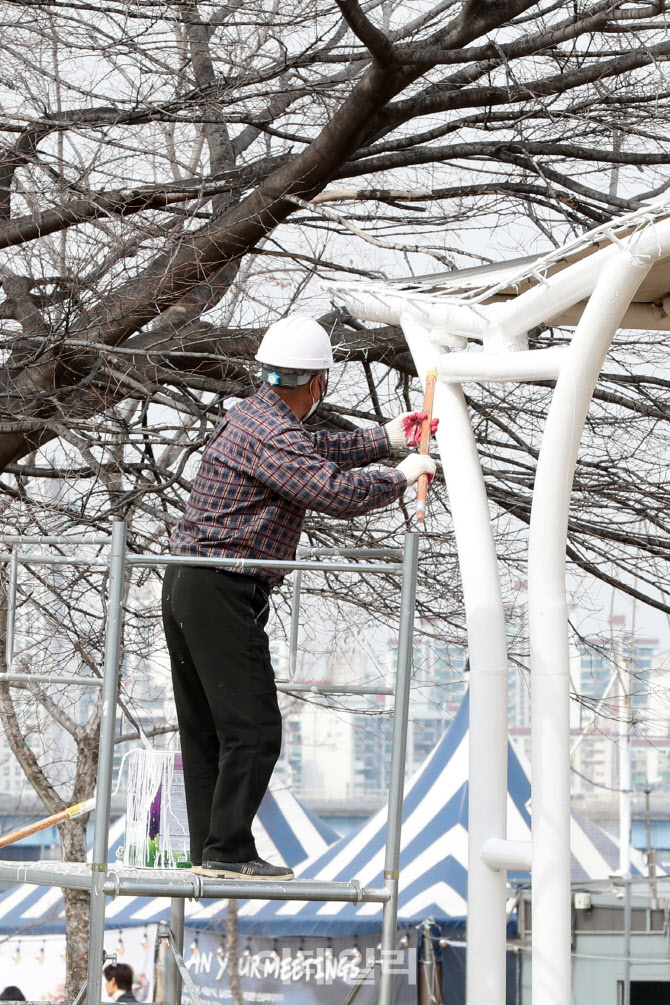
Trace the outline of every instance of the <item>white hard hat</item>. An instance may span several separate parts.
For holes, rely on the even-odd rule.
[[[261,342],[255,359],[267,366],[312,373],[332,367],[333,361],[332,349],[329,336],[324,327],[311,317],[297,314],[290,314],[269,326]]]

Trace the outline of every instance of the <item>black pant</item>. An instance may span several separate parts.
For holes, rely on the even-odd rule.
[[[250,827],[265,792],[280,751],[282,725],[265,627],[268,617],[268,589],[250,576],[191,566],[168,566],[163,585],[163,622],[170,656],[176,708],[181,739],[192,864],[199,865],[203,861],[246,862],[258,856]]]

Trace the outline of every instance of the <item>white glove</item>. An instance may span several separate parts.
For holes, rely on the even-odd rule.
[[[427,474],[430,482],[434,476],[436,471],[436,463],[434,459],[427,455],[423,455],[412,453],[395,467],[406,477],[408,486],[410,486],[417,482],[421,474]]]
[[[425,412],[403,412],[402,415],[398,415],[384,426],[387,432],[392,448],[398,450],[405,446],[418,446],[421,442],[421,429],[424,419],[428,418]],[[440,419],[432,419],[430,426],[431,437],[435,435]]]
[[[425,412],[415,410],[415,411],[403,413],[384,425],[392,449],[400,449],[404,447],[419,446],[421,441],[421,432],[423,421],[428,417]],[[434,435],[438,427],[439,419],[431,419],[431,435]]]
[[[387,433],[391,447],[396,450],[400,449],[406,446],[406,437],[403,419],[411,413],[403,413],[385,424],[384,428]]]

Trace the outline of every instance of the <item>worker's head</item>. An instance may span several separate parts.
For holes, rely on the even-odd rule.
[[[133,977],[133,968],[129,965],[122,962],[117,964],[111,964],[104,968],[104,976],[106,983],[107,994],[111,996],[118,991],[132,991]]]
[[[333,363],[332,349],[327,331],[313,318],[296,314],[287,316],[269,327],[261,342],[256,358],[262,365],[263,380],[288,404],[302,421],[310,416],[324,397],[327,389],[328,372]]]

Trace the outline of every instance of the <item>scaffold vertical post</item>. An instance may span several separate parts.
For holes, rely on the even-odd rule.
[[[415,531],[405,534],[401,594],[392,743],[384,874],[384,885],[392,894],[383,909],[381,951],[381,968],[379,992],[379,1005],[392,1005],[394,977],[392,963],[397,941],[397,916],[400,850],[403,806],[405,765],[413,650],[414,622],[419,544],[419,536]]]
[[[7,673],[11,671],[12,667],[15,643],[16,618],[18,602],[18,576],[19,546],[15,545],[12,550],[9,565],[7,595],[7,612],[5,658]]]
[[[166,957],[167,999],[168,1005],[180,1005],[182,998],[182,979],[176,959],[173,953],[169,949]],[[177,948],[183,955],[184,943],[185,915],[185,898],[172,898],[170,912],[170,928]]]
[[[300,570],[295,570],[293,574],[293,583],[291,617],[289,648],[289,680],[294,681],[297,669],[297,658],[298,642],[300,622],[300,609],[302,578],[302,574]]]
[[[106,882],[115,731],[122,629],[122,607],[126,545],[126,523],[122,520],[115,520],[113,525],[109,563],[109,571],[100,730],[98,774],[92,864],[87,994],[87,1005],[100,1005],[104,947],[105,901],[104,886]]]

